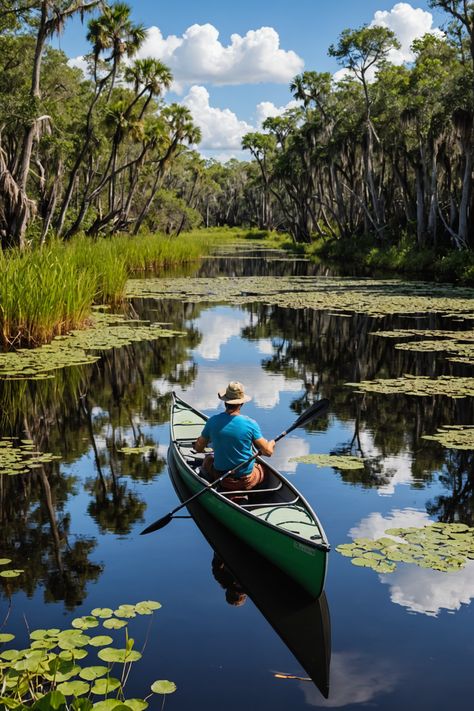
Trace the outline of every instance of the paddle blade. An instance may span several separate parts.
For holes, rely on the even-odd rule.
[[[321,416],[326,413],[329,407],[329,400],[325,399],[321,399],[315,403],[303,413],[300,416],[291,427],[288,431],[292,430],[298,427],[300,427],[308,423],[317,416]]]
[[[140,535],[145,535],[151,533],[160,529],[164,527],[169,523],[170,523],[173,517],[171,513],[170,513],[165,516],[159,519],[150,525],[142,531],[141,531]]]

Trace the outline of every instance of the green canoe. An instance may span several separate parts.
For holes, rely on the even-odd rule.
[[[302,495],[275,469],[259,458],[259,462],[265,467],[266,475],[264,482],[249,492],[247,504],[239,504],[230,500],[228,492],[210,489],[199,497],[200,504],[236,537],[242,540],[289,576],[313,597],[319,597],[323,590],[326,573],[329,545],[323,529],[316,515]],[[205,455],[194,453],[193,445],[203,428],[206,416],[173,394],[170,425],[170,456],[188,490],[194,495],[209,483],[202,475],[201,466]]]

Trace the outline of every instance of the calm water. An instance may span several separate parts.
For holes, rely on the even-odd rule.
[[[474,423],[472,400],[353,394],[344,382],[412,373],[417,374],[463,373],[462,368],[438,356],[395,350],[391,340],[372,337],[371,331],[396,327],[437,327],[436,317],[374,319],[358,315],[349,319],[324,312],[275,308],[257,304],[245,307],[146,301],[133,303],[142,317],[168,322],[185,331],[185,337],[136,345],[107,353],[96,366],[60,372],[52,381],[3,384],[0,390],[1,435],[33,439],[39,450],[62,455],[62,460],[37,469],[27,477],[0,477],[0,557],[7,555],[26,573],[2,588],[0,620],[7,614],[9,594],[13,600],[10,616],[3,630],[17,633],[16,646],[27,642],[25,618],[30,628],[65,626],[93,608],[154,599],[163,603],[149,630],[147,617],[130,621],[139,649],[147,638],[143,659],[136,665],[127,685],[127,697],[143,696],[154,679],[170,679],[179,690],[166,699],[165,708],[214,710],[331,708],[428,709],[472,709],[474,560],[459,572],[447,574],[400,564],[395,573],[383,576],[354,566],[333,549],[353,536],[377,537],[389,526],[421,525],[429,519],[474,524],[474,453],[450,451],[420,438],[443,424]],[[272,462],[291,479],[316,509],[332,545],[325,599],[316,604],[304,600],[286,581],[231,545],[223,532],[185,517],[148,536],[138,536],[143,527],[176,506],[178,500],[167,471],[169,393],[173,390],[209,415],[219,408],[216,391],[233,379],[242,379],[253,398],[245,413],[257,419],[268,439],[282,431],[318,396],[331,399],[330,415],[305,430],[297,430],[279,444]],[[316,269],[301,260],[275,261],[271,259],[211,259],[200,265],[196,275],[281,275],[313,273]],[[313,453],[359,453],[368,459],[365,471],[342,472],[289,461],[292,457]],[[121,447],[154,445],[149,455],[124,456]],[[329,698],[317,689],[325,690],[330,653]],[[301,679],[279,679],[274,673],[290,674]],[[205,537],[216,539],[217,556]]]

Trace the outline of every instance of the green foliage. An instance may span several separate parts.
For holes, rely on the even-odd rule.
[[[93,240],[84,236],[67,243],[54,242],[46,248],[24,252],[0,253],[0,345],[4,348],[37,345],[48,342],[54,337],[84,326],[90,317],[93,304],[118,304],[123,298],[128,275],[138,271],[163,269],[173,264],[185,263],[208,251],[212,242],[207,234],[187,236],[174,239],[157,234],[134,237],[124,236],[108,239]]]
[[[0,708],[5,709],[44,711],[103,711],[111,709],[123,709],[127,711],[143,711],[149,706],[145,699],[125,699],[124,689],[132,663],[139,661],[142,655],[134,649],[135,641],[126,634],[125,639],[125,648],[102,647],[97,653],[98,658],[106,662],[107,666],[93,665],[82,668],[76,663],[95,649],[94,639],[82,633],[81,629],[99,625],[100,620],[92,614],[75,620],[77,629],[33,630],[30,634],[31,646],[20,651],[2,647],[0,654]],[[131,605],[121,605],[116,612],[126,610],[135,615],[149,615],[161,607],[160,603],[150,600]],[[152,683],[151,692],[163,695],[173,693],[177,686],[171,681],[159,680]],[[13,635],[1,634],[0,644],[4,645],[14,639]],[[107,646],[112,643],[112,638],[105,638]],[[111,676],[113,666],[116,677]]]

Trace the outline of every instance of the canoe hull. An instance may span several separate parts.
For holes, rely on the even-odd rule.
[[[296,582],[314,598],[319,597],[323,590],[327,567],[329,547],[326,541],[319,545],[267,523],[223,496],[211,489],[200,496],[199,501],[202,507],[234,535],[272,563]],[[203,482],[183,458],[173,439],[173,426],[169,453],[172,463],[187,489],[193,494],[203,489]],[[309,505],[305,502],[309,510]]]

